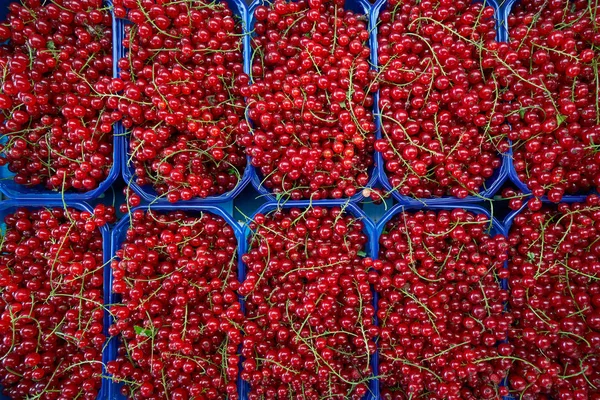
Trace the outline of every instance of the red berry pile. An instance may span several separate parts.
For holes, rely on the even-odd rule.
[[[176,400],[199,399],[237,399],[238,347],[242,341],[240,329],[244,318],[236,291],[240,285],[237,279],[237,242],[233,228],[222,218],[208,213],[195,216],[182,211],[169,212],[165,214],[138,209],[131,213],[131,226],[127,231],[125,240],[111,265],[114,279],[112,291],[120,295],[122,304],[110,307],[115,320],[109,331],[112,336],[119,335],[120,344],[116,360],[109,362],[107,368],[117,382],[126,382],[122,393],[132,399],[165,399]]]
[[[317,199],[351,197],[367,185],[369,180],[369,169],[373,164],[373,152],[375,126],[372,113],[373,95],[377,88],[373,83],[374,71],[370,69],[369,33],[367,16],[345,10],[343,0],[301,0],[294,2],[275,0],[270,7],[258,6],[254,12],[252,47],[253,53],[252,74],[253,84],[242,91],[248,98],[248,116],[254,124],[252,134],[244,138],[245,145],[264,187],[278,195],[293,199]]]
[[[129,159],[138,185],[151,185],[159,195],[164,196],[171,202],[219,195],[231,190],[238,184],[246,163],[244,152],[238,139],[249,130],[244,116],[245,106],[239,90],[248,84],[248,77],[243,72],[241,23],[224,2],[193,0],[170,2],[115,0],[115,16],[128,19],[132,24],[126,26],[123,44],[128,54],[119,60],[120,78],[113,82],[115,89],[122,93],[114,102],[124,126],[130,130]]]
[[[8,41],[0,46],[0,68],[3,72],[0,81],[0,134],[8,139],[1,147],[0,165],[8,165],[8,169],[15,174],[13,180],[18,184],[31,186],[42,185],[51,190],[88,191],[94,189],[107,177],[113,162],[112,127],[115,117],[108,109],[112,74],[112,35],[110,11],[98,0],[57,0],[49,3],[36,0],[23,0],[23,4],[11,2],[6,22],[0,26],[0,42]]]
[[[508,393],[507,389],[497,387],[505,376],[509,362],[502,357],[509,354],[510,347],[505,344],[497,346],[497,342],[505,339],[511,318],[504,310],[504,304],[508,299],[508,292],[500,287],[499,279],[506,278],[508,271],[503,267],[507,257],[507,244],[505,236],[488,234],[489,218],[482,214],[476,214],[460,209],[449,211],[431,211],[403,212],[395,216],[387,224],[379,240],[380,253],[375,265],[379,275],[374,287],[379,295],[378,316],[381,333],[378,343],[381,398],[401,400],[420,398],[435,399],[499,399]]]
[[[514,349],[514,355],[518,360],[512,365],[509,382],[511,388],[516,396],[525,400],[548,398],[567,400],[600,399],[600,241],[600,197],[590,196],[585,203],[563,204],[552,207],[545,206],[537,211],[526,209],[515,217],[509,234],[510,252],[510,308],[514,318],[514,325],[510,328],[509,340]]]
[[[599,26],[600,22],[594,2],[558,0],[522,0],[514,9],[508,19],[510,43],[502,55],[513,73],[508,83],[506,96],[511,99],[511,112],[507,117],[512,127],[510,137],[513,141],[514,167],[519,179],[538,197],[546,194],[551,201],[559,202],[564,194],[587,192],[600,185],[600,113],[598,108],[599,76],[598,72],[600,39]]]
[[[246,298],[246,320],[243,327],[244,333],[242,355],[245,359],[241,377],[250,384],[248,400],[269,399],[360,399],[369,392],[368,384],[372,378],[371,360],[375,352],[374,338],[379,330],[374,324],[373,296],[370,286],[372,259],[363,257],[367,238],[363,231],[363,222],[338,207],[330,208],[315,207],[304,209],[279,209],[267,214],[257,214],[250,224],[252,231],[248,252],[242,257],[248,269],[246,278],[238,292]]]
[[[103,240],[98,228],[114,218],[114,210],[103,207],[104,214],[95,217],[88,212],[69,208],[43,208],[35,210],[20,208],[5,217],[6,230],[1,247],[0,260],[0,383],[4,395],[12,399],[73,399],[96,400],[101,383],[102,365],[102,352],[106,337],[103,333],[104,304],[103,289]]]
[[[493,53],[498,47],[493,8],[471,0],[407,1],[390,0],[380,14],[378,30],[379,100],[382,138],[376,142],[376,150],[381,152],[390,185],[402,195],[420,198],[447,196],[463,198],[483,190],[486,182],[501,165],[501,153],[509,150],[506,135],[508,131],[501,105],[500,84],[498,76],[507,71],[498,71],[500,63]]]

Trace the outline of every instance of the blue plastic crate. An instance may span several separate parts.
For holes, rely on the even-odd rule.
[[[82,202],[69,202],[66,204],[60,200],[52,199],[29,199],[24,201],[10,200],[4,201],[0,201],[0,231],[4,234],[6,227],[4,222],[4,218],[18,209],[24,207],[30,210],[59,207],[57,208],[71,207],[75,209],[88,212],[93,213],[93,208],[86,203]],[[110,267],[109,262],[111,258],[110,247],[110,234],[107,225],[99,228],[102,236],[103,246],[103,260],[104,264],[103,277],[104,282],[103,291],[104,302],[105,306],[109,304],[110,295],[110,291],[107,283],[110,279]],[[97,397],[98,400],[103,400],[107,398],[108,391],[108,387],[104,379],[102,379],[101,387]],[[103,334],[108,337],[109,313],[105,309],[103,321]],[[102,360],[104,366],[108,360],[106,351],[103,351]],[[0,400],[9,400],[9,397],[0,393]],[[103,375],[107,374],[103,365]]]
[[[228,214],[221,207],[214,205],[204,205],[184,203],[176,204],[164,204],[142,205],[134,208],[130,211],[141,210],[148,210],[165,212],[174,211],[186,211],[197,214],[204,213],[208,213],[222,217],[226,222],[234,230],[238,245],[237,253],[238,257],[238,280],[242,281],[242,275],[243,267],[241,259],[245,251],[245,242],[242,230],[239,224]],[[130,215],[125,215],[114,228],[111,233],[110,255],[114,257],[116,253],[121,247],[125,239],[127,231],[130,225]],[[124,400],[127,398],[120,393],[123,383],[117,383],[108,377],[104,378],[103,387],[106,386],[107,390],[104,398],[112,400]],[[119,304],[121,301],[120,296],[112,292],[113,277],[111,268],[108,265],[105,272],[105,282],[107,282],[104,292],[109,294],[110,304]],[[118,337],[109,338],[104,357],[107,362],[116,359],[120,342]],[[237,385],[239,394],[242,384],[239,375]],[[108,315],[111,325],[115,320],[112,315]],[[240,298],[240,302],[243,308],[243,303]]]
[[[136,181],[136,177],[134,169],[129,160],[129,138],[125,128],[119,123],[115,130],[122,142],[122,149],[120,153],[121,160],[120,161],[122,177],[129,186],[144,200],[151,203],[169,203],[164,196],[160,196],[151,185],[139,185]],[[214,204],[228,202],[232,200],[241,192],[251,179],[251,171],[249,159],[247,157],[247,164],[236,187],[232,190],[223,194],[216,196],[210,196],[206,198],[197,198],[184,202],[186,204]],[[247,9],[244,0],[218,0],[225,1],[235,16],[239,17],[241,21],[244,35],[242,38],[242,50],[244,62],[244,70],[249,71],[248,65],[250,58],[248,54],[250,42],[247,31]],[[120,70],[116,65],[119,59],[125,56],[127,50],[123,47],[122,42],[125,37],[125,27],[129,22],[126,20],[117,18],[114,25],[113,46],[116,53],[114,57],[116,76],[120,76]]]
[[[421,204],[412,204],[408,205],[398,204],[386,212],[376,226],[376,233],[377,241],[376,245],[377,253],[379,250],[379,239],[383,233],[388,222],[396,215],[405,211],[426,211],[430,210],[434,211],[460,209],[476,214],[482,214],[489,218],[488,230],[490,235],[501,235],[507,238],[507,231],[505,225],[492,216],[488,210],[481,206],[472,204],[466,204],[464,203],[423,205]],[[508,290],[508,279],[501,279],[499,283],[502,289]],[[507,377],[499,386],[507,386]],[[508,263],[506,261],[503,268],[508,269]],[[513,400],[508,397],[504,397],[504,400]],[[380,388],[378,387],[376,392],[380,393]]]
[[[508,177],[509,167],[512,163],[512,153],[510,150],[502,155],[502,164],[486,182],[483,189],[477,196],[471,194],[462,200],[452,196],[447,196],[417,199],[409,196],[401,195],[391,184],[386,174],[384,160],[380,152],[376,152],[376,161],[378,178],[386,191],[391,192],[394,197],[402,204],[409,205],[441,205],[460,204],[478,202],[487,199],[492,199],[494,194],[498,191]],[[371,63],[378,69],[377,38],[377,23],[380,13],[387,5],[387,0],[379,0],[372,6],[370,20],[372,24],[370,28],[371,34]],[[502,15],[498,6],[494,0],[474,0],[474,2],[481,2],[494,8],[494,17],[496,20],[497,40],[503,40],[500,27],[503,25]],[[379,91],[375,98],[375,120],[377,128],[377,139],[382,139],[381,124],[381,119],[379,105]]]
[[[365,251],[367,257],[376,258],[378,251],[378,241],[376,233],[376,227],[367,216],[356,204],[346,201],[324,200],[318,203],[307,201],[289,201],[283,204],[279,204],[276,202],[270,202],[263,204],[250,218],[251,222],[257,214],[267,214],[275,210],[280,209],[298,208],[303,209],[311,207],[323,207],[327,208],[340,207],[346,212],[354,216],[362,221],[364,225],[363,231],[368,239]],[[364,400],[379,400],[379,387],[378,380],[375,378],[369,382],[369,393],[365,395]],[[250,389],[250,385],[248,381],[243,381],[239,391],[241,400],[247,400]],[[378,351],[371,358],[371,365],[374,376],[377,376],[378,370]],[[252,231],[247,223],[243,230],[243,234],[246,248],[248,245],[248,241],[251,237]],[[241,264],[241,272],[240,281],[243,282],[246,276],[245,264]],[[372,289],[374,297],[373,301],[376,313],[377,311],[377,293]]]
[[[0,191],[5,197],[23,200],[34,200],[41,199],[51,201],[57,199],[63,199],[67,201],[88,201],[96,199],[100,196],[112,185],[119,175],[120,165],[120,149],[119,140],[116,127],[113,125],[113,164],[108,175],[104,181],[100,182],[97,188],[86,192],[66,191],[64,194],[59,191],[53,191],[46,189],[43,185],[33,186],[26,186],[15,183],[12,178],[15,174],[8,170],[8,165],[0,167]],[[5,22],[9,4],[16,2],[9,0],[0,0],[0,21]],[[113,76],[115,76],[116,61],[114,58],[115,54],[114,41],[113,42]],[[113,38],[114,38],[116,26],[116,21],[113,14],[112,18]],[[105,0],[106,6],[112,6],[111,0]]]
[[[255,0],[248,8],[248,29],[247,38],[248,42],[247,46],[248,52],[244,52],[245,58],[245,65],[247,69],[246,71],[251,78],[251,66],[253,51],[251,47],[251,36],[255,22],[254,12],[258,6],[269,6],[273,2],[269,0]],[[278,197],[269,189],[263,186],[261,176],[257,168],[250,164],[251,158],[249,158],[248,167],[251,171],[250,178],[252,184],[257,191],[268,201],[278,200]],[[366,15],[369,20],[368,27],[371,32],[374,25],[371,14],[371,5],[365,0],[345,0],[345,9],[350,10],[358,14]],[[374,165],[368,172],[370,179],[366,186],[368,188],[375,187],[378,177],[377,169]],[[358,202],[364,199],[362,191],[358,190],[356,194],[348,199],[351,201]],[[336,199],[313,200],[312,204],[326,204],[330,200],[343,202],[346,198]],[[369,45],[371,49],[371,55],[373,52],[373,42],[371,36],[369,39]],[[377,160],[373,154],[373,160],[376,166]],[[307,199],[300,201],[310,201]]]

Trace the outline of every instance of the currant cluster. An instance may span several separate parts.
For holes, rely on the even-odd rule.
[[[219,195],[231,190],[238,184],[246,163],[246,158],[238,139],[249,130],[244,115],[245,105],[239,89],[248,85],[248,77],[243,73],[242,36],[241,23],[224,2],[214,2],[202,0],[188,0],[173,2],[156,2],[152,0],[114,0],[114,10],[116,17],[128,19],[132,24],[126,26],[123,45],[128,53],[117,62],[121,71],[120,78],[113,81],[114,89],[123,94],[115,98],[116,113],[120,115],[124,126],[130,130],[129,157],[138,185],[152,185],[159,195],[165,196],[171,202]]]
[[[33,210],[20,208],[3,218],[6,227],[0,252],[0,383],[4,395],[12,399],[75,399],[96,400],[101,383],[102,365],[102,353],[106,338],[103,332],[104,303],[103,290],[103,242],[99,227],[115,216],[104,208],[105,214],[96,217],[88,212],[69,208],[44,208]]]
[[[260,6],[254,11],[252,85],[243,90],[248,102],[248,116],[254,124],[252,133],[245,136],[243,142],[262,180],[261,184],[279,196],[294,199],[317,199],[351,197],[364,188],[369,180],[369,169],[373,164],[373,152],[375,126],[372,113],[373,95],[377,88],[373,81],[375,71],[370,69],[368,40],[369,36],[367,16],[344,10],[344,0],[300,0],[296,2],[276,0],[269,7]]]
[[[119,335],[120,344],[117,359],[108,363],[107,369],[116,382],[126,382],[122,393],[132,399],[167,399],[176,400],[199,399],[237,399],[238,347],[241,343],[241,328],[244,318],[236,291],[239,287],[237,276],[237,241],[233,228],[221,217],[207,213],[195,216],[182,211],[160,213],[138,209],[131,213],[131,225],[111,267],[114,279],[112,291],[121,296],[121,303],[110,308],[115,321],[108,331],[113,336]]]
[[[8,165],[16,183],[29,186],[42,185],[51,190],[89,191],[96,188],[107,176],[113,164],[112,126],[116,116],[107,111],[112,73],[112,34],[110,11],[98,0],[60,0],[42,3],[38,0],[25,0],[10,4],[7,19],[0,27],[0,53],[0,68],[3,72],[0,78],[0,134],[8,139],[1,147],[0,165]]]
[[[600,201],[599,196],[590,196],[585,203],[562,204],[552,207],[545,206],[537,211],[526,209],[515,217],[509,234],[510,252],[509,266],[511,295],[510,308],[514,318],[514,323],[509,332],[509,341],[514,349],[514,355],[518,360],[513,364],[510,374],[509,384],[515,395],[525,400],[548,398],[567,400],[600,399],[600,245],[599,241]]]
[[[509,393],[506,388],[498,386],[506,375],[510,361],[502,357],[510,355],[510,345],[497,343],[505,339],[512,317],[504,311],[504,304],[508,299],[508,292],[501,288],[499,280],[506,278],[508,271],[503,267],[507,257],[507,242],[505,236],[488,234],[489,218],[482,214],[476,214],[460,209],[449,211],[400,212],[388,222],[380,239],[380,255],[374,266],[379,276],[374,286],[379,295],[378,317],[381,333],[378,343],[381,398],[388,400],[404,400],[417,398],[438,399],[498,399]]]
[[[598,109],[598,67],[600,59],[597,49],[600,44],[599,21],[593,2],[564,0],[524,0],[519,2],[508,18],[510,45],[501,55],[513,73],[508,83],[506,96],[511,99],[511,112],[506,116],[512,127],[510,137],[513,141],[514,167],[520,180],[525,183],[535,196],[547,195],[552,202],[559,202],[565,193],[587,192],[600,185],[600,113]]]
[[[241,377],[250,384],[249,400],[268,399],[362,399],[368,392],[372,374],[371,361],[376,349],[374,338],[379,331],[374,324],[373,296],[369,285],[374,276],[368,272],[373,264],[372,259],[363,257],[367,236],[362,232],[364,223],[338,207],[330,208],[315,207],[304,209],[279,209],[267,214],[258,214],[250,224],[252,231],[248,252],[242,257],[248,269],[246,278],[238,291],[246,300],[246,320],[243,327],[244,332],[242,354],[244,359]]]
[[[501,199],[508,201],[508,208],[512,210],[519,210],[523,205],[528,196],[521,191],[510,186],[503,188],[501,195]],[[533,198],[529,201],[533,200],[535,205],[541,199]]]
[[[447,196],[462,198],[478,193],[485,188],[485,183],[501,165],[501,153],[508,150],[507,135],[509,128],[505,123],[502,102],[500,77],[509,73],[494,54],[498,47],[493,8],[471,0],[409,1],[390,0],[380,14],[378,30],[378,84],[380,88],[379,101],[382,138],[376,142],[376,150],[382,154],[385,169],[391,186],[402,195],[420,198]]]

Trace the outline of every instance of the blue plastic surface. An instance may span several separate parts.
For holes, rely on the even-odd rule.
[[[307,201],[289,201],[283,204],[279,204],[276,202],[270,202],[263,204],[250,218],[251,222],[257,214],[267,214],[275,210],[280,209],[298,208],[303,209],[310,207],[324,207],[328,208],[337,207],[341,207],[346,212],[354,216],[362,221],[364,225],[363,231],[368,239],[365,251],[367,257],[376,258],[378,251],[378,239],[376,236],[376,226],[359,207],[355,203],[348,201],[324,200],[318,203]],[[362,400],[375,400],[379,399],[379,386],[376,378],[369,382],[369,392]],[[240,400],[247,400],[250,389],[250,383],[244,380],[240,389]],[[374,376],[377,376],[378,368],[378,351],[371,358],[371,364]],[[243,234],[246,248],[248,245],[247,241],[252,236],[252,231],[246,223],[243,229]],[[245,265],[242,264],[240,271],[242,271],[240,281],[244,282],[246,275]],[[377,297],[376,292],[372,290],[374,296],[373,301],[376,313],[377,309]]]
[[[245,241],[242,230],[239,224],[219,206],[206,204],[204,205],[184,203],[177,204],[164,204],[142,205],[131,209],[132,212],[139,209],[165,212],[174,211],[187,211],[198,214],[204,212],[222,217],[233,229],[238,243],[238,280],[242,281],[242,275],[243,267],[241,259],[245,251]],[[116,251],[120,249],[130,224],[130,216],[128,215],[119,221],[112,231],[110,243],[110,254],[114,257]],[[106,399],[115,400],[126,400],[125,396],[121,395],[120,390],[123,384],[115,382],[109,378],[106,378],[102,385],[107,387]],[[105,274],[108,284],[104,291],[110,295],[110,304],[116,304],[120,303],[120,296],[116,294],[112,293],[113,280],[112,271],[109,265]],[[119,343],[118,337],[115,338],[111,338],[105,351],[105,357],[107,361],[116,360]],[[238,374],[238,392],[240,391],[241,383],[241,379]],[[114,318],[109,315],[110,323],[114,323]],[[240,298],[240,303],[243,305]]]
[[[115,132],[119,133],[122,143],[121,160],[120,164],[122,169],[121,173],[124,180],[141,198],[150,203],[169,203],[164,196],[160,196],[151,185],[145,185],[141,186],[136,183],[134,167],[129,163],[129,138],[125,128],[119,123]],[[197,197],[183,203],[186,204],[214,204],[227,202],[232,200],[241,192],[251,179],[252,170],[249,167],[249,160],[247,157],[247,164],[236,187],[230,191],[218,196],[211,196],[204,198]],[[244,63],[244,70],[248,72],[249,52],[250,41],[247,32],[247,9],[245,3],[241,0],[219,0],[227,3],[234,15],[240,17],[244,35],[242,38],[242,48]],[[116,76],[120,76],[120,70],[116,65],[119,59],[126,55],[126,50],[121,43],[125,37],[125,25],[129,23],[126,20],[117,18],[114,31],[113,43],[116,53],[114,57]]]
[[[64,199],[67,201],[88,201],[96,199],[100,196],[112,185],[119,175],[121,159],[119,141],[116,128],[113,126],[113,164],[106,179],[99,184],[97,188],[86,192],[67,191],[63,194],[59,191],[53,191],[46,189],[43,185],[33,186],[26,186],[15,183],[12,178],[15,174],[8,170],[8,165],[0,167],[0,192],[9,198],[26,200],[33,199],[45,199],[43,200]],[[4,22],[8,11],[8,5],[14,1],[0,0],[0,22]],[[114,15],[112,17],[113,37],[114,39],[116,25],[116,21]],[[116,62],[114,59],[115,51],[113,39],[113,75],[114,77]],[[106,0],[105,3],[109,6],[113,5],[111,1]]]
[[[254,12],[257,7],[263,5],[269,6],[272,2],[268,0],[255,0],[248,8],[248,18],[247,16],[249,30],[247,35],[248,45],[247,44],[248,52],[243,54],[248,58],[244,61],[247,67],[246,71],[251,78],[251,70],[252,52],[250,36],[255,23]],[[262,185],[262,179],[257,168],[250,164],[250,160],[248,164],[251,171],[250,180],[255,189],[269,201],[273,201],[277,199],[276,195],[269,189]],[[350,10],[356,13],[366,15],[369,19],[368,27],[371,32],[373,24],[371,17],[371,5],[365,0],[345,0],[345,9]],[[349,200],[353,202],[359,202],[365,198],[360,188],[355,195],[349,198],[318,200],[313,200],[312,204],[327,204],[326,202],[330,200],[337,201],[342,201]],[[378,175],[376,167],[370,167],[368,171],[369,181],[366,186],[368,188],[374,187],[377,183]],[[369,45],[371,49],[371,54],[373,53],[372,40],[370,36],[369,41]],[[373,159],[375,164],[378,162],[374,154]],[[310,201],[308,199],[299,201]]]
[[[405,211],[424,211],[431,210],[435,211],[444,210],[462,209],[475,214],[482,214],[489,218],[489,222],[488,227],[490,235],[501,235],[507,238],[507,230],[504,224],[499,221],[495,218],[491,216],[489,211],[483,207],[473,204],[465,204],[465,202],[456,204],[441,204],[425,205],[412,204],[408,205],[398,204],[391,208],[381,219],[376,226],[376,236],[379,240],[387,224],[395,215]],[[505,290],[508,290],[508,279],[500,279],[500,287]],[[507,378],[505,378],[499,386],[507,386]],[[504,262],[504,268],[508,269],[508,262]],[[379,243],[377,240],[377,251],[379,251]],[[508,397],[504,397],[504,400],[512,400]],[[380,393],[379,385],[376,392]]]
[[[512,164],[512,153],[510,150],[502,155],[502,164],[486,182],[484,190],[481,190],[478,195],[470,195],[463,199],[459,199],[452,196],[447,196],[427,198],[417,198],[401,195],[391,184],[386,173],[383,157],[380,152],[376,152],[376,168],[378,177],[385,190],[391,193],[401,204],[410,205],[454,205],[477,202],[488,199],[492,199],[494,194],[497,192],[508,177],[509,169]],[[379,0],[372,6],[370,21],[372,24],[370,28],[371,34],[371,63],[378,68],[377,41],[377,22],[381,11],[387,4],[387,0]],[[476,0],[473,2],[482,2],[494,8],[494,17],[496,20],[497,40],[501,41],[503,37],[501,33],[500,26],[502,25],[500,9],[494,0]],[[377,139],[382,139],[381,126],[381,118],[379,106],[379,91],[375,97],[375,120],[377,128]]]
[[[5,230],[4,218],[18,209],[24,207],[30,210],[55,207],[64,208],[66,204],[61,201],[54,199],[30,199],[24,201],[10,200],[0,201],[0,229],[4,234]],[[99,229],[101,233],[103,244],[103,258],[104,266],[103,275],[104,285],[103,289],[104,305],[109,304],[110,294],[108,283],[110,279],[110,269],[109,260],[111,259],[110,246],[110,235],[108,227],[104,226]],[[82,202],[69,202],[67,206],[79,210],[93,213],[93,208],[86,203]],[[97,397],[98,400],[103,400],[107,398],[108,388],[103,378],[100,390]],[[109,314],[105,309],[103,321],[103,334],[108,337],[108,327],[110,323]],[[106,351],[103,351],[102,361],[104,366],[108,360]],[[0,400],[8,400],[10,398],[0,393]],[[107,374],[103,365],[103,375]]]

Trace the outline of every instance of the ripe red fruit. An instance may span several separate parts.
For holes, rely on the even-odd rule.
[[[378,341],[380,385],[382,399],[408,399],[422,396],[434,399],[499,399],[502,391],[498,386],[507,373],[507,364],[502,361],[502,356],[510,354],[510,348],[497,349],[497,342],[504,339],[512,317],[504,312],[504,304],[508,299],[508,290],[501,289],[499,280],[507,277],[507,270],[503,268],[507,257],[507,245],[505,236],[487,234],[490,220],[487,216],[458,209],[450,211],[423,211],[398,213],[388,222],[380,239],[379,262],[376,266],[379,275],[374,286],[379,295],[378,316],[381,333]]]
[[[36,398],[45,399],[96,399],[101,385],[102,353],[106,338],[103,333],[104,302],[103,295],[103,274],[104,264],[102,235],[98,229],[86,229],[87,224],[96,225],[94,215],[74,209],[58,207],[32,210],[20,208],[5,217],[6,229],[3,239],[0,257],[0,286],[2,293],[0,304],[0,384],[3,388],[3,394],[12,399]]]
[[[112,22],[110,13],[100,0],[60,0],[50,3],[28,0],[22,3],[11,3],[7,19],[10,29],[10,37],[7,43],[0,45],[0,67],[4,72],[1,79],[0,108],[3,112],[0,125],[0,134],[9,139],[1,149],[0,165],[8,165],[8,170],[14,173],[14,182],[27,186],[43,185],[49,189],[62,191],[69,190],[83,192],[95,189],[108,175],[113,163],[113,146],[112,125],[115,119],[107,110],[111,93],[110,83],[112,76]]]
[[[509,236],[510,250],[510,308],[515,320],[509,331],[509,341],[515,349],[513,354],[516,360],[511,367],[509,382],[515,396],[528,400],[547,396],[558,399],[600,399],[600,307],[600,249],[598,228],[600,219],[600,197],[591,195],[585,203],[560,204],[552,207],[545,205],[539,210],[525,209],[514,217]]]
[[[317,199],[352,197],[369,183],[368,169],[373,165],[373,149],[375,126],[372,113],[373,95],[377,88],[372,81],[376,72],[370,69],[368,40],[369,34],[366,16],[345,10],[343,1],[290,1],[276,0],[270,7],[260,6],[255,9],[252,44],[253,56],[252,75],[253,83],[242,92],[247,96],[248,114],[254,125],[253,131],[243,139],[264,187],[278,195],[293,199]]]
[[[379,105],[381,117],[381,139],[376,142],[376,150],[381,153],[391,187],[403,196],[422,198],[449,196],[463,198],[482,191],[486,182],[501,165],[501,153],[508,150],[507,134],[509,129],[502,114],[498,61],[493,52],[497,47],[494,14],[493,8],[468,0],[445,2],[390,0],[380,14],[378,27]]]
[[[268,398],[289,398],[301,393],[304,399],[339,398],[360,400],[368,391],[369,382],[373,379],[370,361],[374,355],[377,329],[373,322],[374,310],[369,269],[372,264],[371,258],[363,258],[367,238],[363,232],[363,222],[337,207],[331,208],[314,207],[302,210],[297,208],[276,210],[267,214],[257,214],[250,226],[253,231],[249,240],[249,248],[243,259],[247,267],[247,275],[239,290],[246,299],[247,318],[245,322],[242,355],[245,359],[241,376],[250,384],[249,400]]]
[[[594,33],[598,22],[595,18],[595,6],[588,2],[523,0],[514,7],[508,19],[510,43],[500,48],[500,55],[512,72],[506,82],[507,89],[504,94],[512,101],[508,105],[507,118],[513,128],[509,136],[513,141],[514,167],[518,177],[536,197],[546,195],[550,201],[558,203],[565,194],[586,193],[600,185],[600,156],[598,145],[600,141],[600,116],[598,112],[598,63],[600,59],[597,48],[600,43],[600,36]]]
[[[241,137],[249,132],[244,116],[245,106],[239,89],[248,85],[248,78],[243,71],[242,46],[242,27],[238,16],[234,15],[225,2],[197,1],[153,4],[149,6],[125,0],[115,0],[115,13],[126,14],[132,24],[127,26],[123,43],[128,54],[119,60],[120,78],[112,82],[122,93],[114,102],[124,126],[130,130],[128,153],[134,178],[139,185],[152,185],[156,192],[171,202],[216,196],[232,190],[238,183],[246,165]]]
[[[133,399],[212,399],[219,398],[238,399],[236,383],[239,359],[236,351],[242,340],[239,328],[245,319],[236,292],[239,286],[237,278],[237,242],[234,230],[223,218],[206,212],[195,217],[183,211],[160,213],[139,209],[131,212],[131,226],[111,266],[114,279],[113,291],[121,296],[121,303],[110,308],[116,322],[109,329],[110,334],[119,338],[120,344],[116,359],[108,363],[107,369],[114,379],[127,381],[122,393]]]

